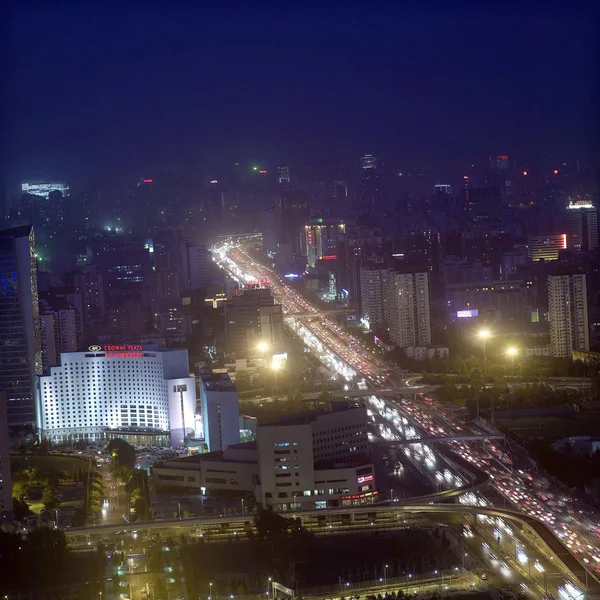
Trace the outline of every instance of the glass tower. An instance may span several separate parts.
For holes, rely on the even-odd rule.
[[[35,426],[36,421],[35,406],[35,376],[42,373],[40,330],[34,233],[31,225],[0,231],[0,388],[4,389],[6,397],[8,427]]]

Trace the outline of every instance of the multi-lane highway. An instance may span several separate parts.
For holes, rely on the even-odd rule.
[[[402,376],[391,372],[390,367],[378,358],[359,340],[355,338],[330,319],[281,279],[276,272],[257,257],[254,245],[232,239],[223,242],[212,249],[214,260],[242,285],[268,284],[283,307],[287,325],[297,334],[322,362],[349,382],[356,384],[363,393],[371,393],[368,401],[377,437],[392,444],[411,437],[434,437],[454,438],[495,433],[477,423],[458,423],[452,414],[444,412],[425,396],[418,402],[375,394],[374,389],[388,388],[394,392],[402,393],[401,387],[410,387],[410,381],[402,381]],[[494,490],[492,494],[473,493],[464,495],[459,501],[486,507],[500,500],[502,507],[510,507],[547,525],[569,550],[573,559],[595,577],[600,576],[600,516],[591,513],[585,514],[572,510],[572,499],[541,475],[533,476],[525,466],[528,459],[516,448],[506,448],[494,441],[487,442],[459,440],[446,442],[447,446],[465,461],[489,473]],[[440,453],[428,443],[414,443],[401,450],[426,476],[428,469],[441,490],[466,484],[465,473],[446,465],[439,469]],[[557,592],[566,600],[573,596],[563,585]],[[301,314],[322,315],[307,319],[293,316]]]

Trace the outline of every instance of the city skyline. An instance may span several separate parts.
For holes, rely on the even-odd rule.
[[[67,5],[54,12],[13,4],[7,28],[6,104],[12,117],[6,124],[2,179],[7,183],[48,178],[74,181],[77,186],[98,175],[118,179],[160,170],[216,171],[235,162],[353,165],[368,151],[395,165],[432,164],[441,168],[497,153],[530,159],[548,154],[595,157],[598,148],[596,47],[590,16],[581,6],[554,5],[543,14],[524,14],[509,5],[504,13],[463,3],[456,6],[454,12],[384,9],[367,12],[351,7],[340,14],[327,5],[316,14],[312,10],[260,11],[238,7],[234,21],[223,9],[171,9],[163,14],[150,7],[142,13],[127,5],[117,13]]]

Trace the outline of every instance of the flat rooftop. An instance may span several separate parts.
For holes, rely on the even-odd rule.
[[[167,460],[160,463],[155,463],[158,468],[172,468],[176,469],[178,464],[198,464],[204,461],[231,462],[234,463],[257,463],[256,458],[249,458],[245,460],[237,455],[231,456],[229,450],[239,450],[253,452],[257,452],[257,441],[235,444],[228,446],[225,451],[218,451],[206,453],[201,453]]]
[[[227,373],[214,373],[212,374],[204,374],[200,375],[200,380],[207,391],[235,391],[236,387]]]
[[[310,424],[316,420],[321,416],[355,410],[364,408],[363,407],[354,405],[350,406],[343,402],[331,402],[328,409],[318,409],[297,414],[280,417],[274,422],[261,425],[261,427],[288,425]]]

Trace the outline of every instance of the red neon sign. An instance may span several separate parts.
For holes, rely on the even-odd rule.
[[[357,484],[360,484],[365,483],[371,481],[373,481],[373,475],[368,475],[366,476],[359,476],[357,479]]]
[[[321,257],[321,260],[335,260],[338,258],[337,255],[325,255]]]
[[[154,181],[151,179],[144,179],[143,182],[146,183],[151,183]]]

